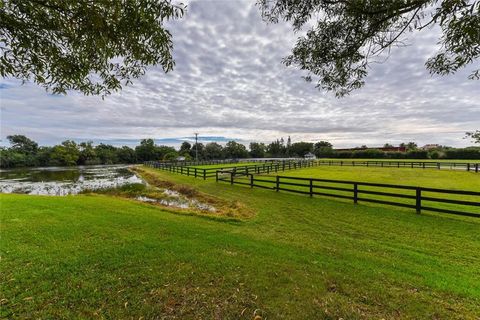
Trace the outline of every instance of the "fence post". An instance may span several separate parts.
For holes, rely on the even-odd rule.
[[[479,163],[475,164],[475,172],[478,173],[479,169],[479,164],[477,164]]]
[[[203,180],[206,180],[206,169],[203,169]]]
[[[194,168],[194,175],[196,179],[197,177],[197,168]]]
[[[309,189],[310,187],[310,191],[309,193],[310,197],[313,197],[313,179],[310,179],[309,184],[310,182]]]
[[[421,189],[422,188],[418,187],[416,189],[416,213],[419,214],[421,213]]]
[[[467,171],[470,171],[470,163],[467,163]]]
[[[437,167],[440,171],[441,167],[441,165],[438,161],[437,163]]]
[[[218,182],[218,170],[216,170],[216,182]]]
[[[230,182],[232,186],[234,183],[234,171],[231,171]]]
[[[250,187],[253,188],[254,184],[254,175],[252,174],[250,174]]]
[[[358,202],[358,184],[356,183],[354,183],[354,204],[357,204]]]

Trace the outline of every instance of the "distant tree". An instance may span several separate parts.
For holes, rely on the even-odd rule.
[[[264,143],[252,142],[251,142],[249,146],[250,151],[249,153],[252,158],[264,158],[265,156],[266,151],[266,147]]]
[[[324,157],[328,157],[332,155],[333,153],[333,147],[331,143],[326,141],[320,141],[314,144],[314,154],[319,158]]]
[[[35,157],[36,159],[36,165],[41,166],[46,166],[53,165],[52,160],[53,147],[46,146],[42,146],[40,147],[39,147]]]
[[[122,146],[124,147],[118,148],[115,151],[118,162],[128,164],[132,163],[136,163],[136,157],[135,150],[127,146]]]
[[[329,142],[327,141],[320,141],[316,143],[315,144],[314,146],[315,148],[316,149],[324,147],[331,148],[334,146]]]
[[[234,141],[228,141],[224,149],[224,151],[226,158],[231,158],[235,159],[242,158],[247,158],[249,154],[245,146],[245,145],[238,143]]]
[[[170,161],[176,160],[178,156],[178,153],[175,151],[171,151],[167,153],[163,156],[163,160]]]
[[[466,134],[465,138],[469,138],[473,140],[471,141],[475,143],[480,143],[480,130],[476,130],[475,132],[466,132]]]
[[[160,160],[157,157],[156,149],[155,144],[153,139],[142,139],[140,143],[140,145],[135,147],[136,158],[141,162],[147,161]]]
[[[266,149],[266,153],[271,157],[284,157],[286,154],[285,146],[283,144],[283,139],[281,140],[276,139],[278,140],[274,141],[267,145]]]
[[[78,160],[78,164],[81,165],[89,164],[93,164],[97,161],[97,157],[93,144],[92,140],[87,142],[81,142],[79,145],[79,150],[80,152]]]
[[[175,5],[168,0],[120,0],[98,1],[76,0],[7,0],[0,3],[0,35],[1,43],[0,76],[5,77],[13,77],[23,80],[30,80],[56,93],[65,93],[69,90],[76,90],[88,95],[93,94],[105,95],[128,84],[145,73],[148,66],[159,64],[165,72],[172,70],[174,63],[171,52],[173,46],[170,32],[164,27],[165,22],[172,19],[180,18],[184,12],[184,7]]]
[[[175,153],[175,158],[178,157],[178,153],[176,152],[175,148],[170,146],[160,145],[161,146],[156,146],[155,149],[156,159],[164,159],[167,154],[171,153]]]
[[[71,166],[76,165],[79,158],[80,152],[78,146],[74,141],[70,140],[65,140],[60,145],[56,145],[53,149],[51,155],[52,164],[57,164],[67,166]]]
[[[224,159],[224,152],[223,147],[219,144],[215,142],[211,142],[206,144],[204,150],[204,158],[208,160]]]
[[[179,154],[184,155],[190,153],[191,149],[191,144],[189,142],[185,141],[181,144],[181,146],[179,150]]]
[[[385,143],[383,147],[384,148],[393,148],[394,146],[388,143]]]
[[[32,140],[23,135],[10,135],[6,137],[9,141],[13,150],[14,151],[25,154],[32,155],[36,153],[38,149],[38,144]]]
[[[296,142],[291,145],[291,154],[292,156],[303,157],[308,153],[313,151],[313,147],[314,145],[313,143],[305,142]]]
[[[371,63],[379,61],[385,56],[389,54],[392,47],[404,45],[405,33],[422,30],[427,27],[438,25],[442,31],[439,40],[440,50],[426,62],[426,68],[433,74],[445,75],[453,73],[475,62],[480,56],[480,43],[479,39],[480,29],[480,1],[454,0],[358,0],[354,1],[324,0],[303,1],[299,0],[257,0],[265,20],[275,23],[281,20],[291,21],[296,32],[305,27],[309,28],[297,41],[290,56],[285,58],[284,62],[287,66],[292,65],[309,72],[306,80],[311,82],[313,77],[318,77],[317,88],[333,91],[339,98],[363,86]],[[474,69],[468,78],[480,79],[480,69]]]
[[[406,151],[414,150],[418,149],[418,147],[417,143],[413,142],[409,142],[405,144],[405,143],[400,144],[400,147],[404,147],[408,150]]]
[[[289,136],[288,135],[287,142],[285,149],[286,156],[289,157],[291,152],[290,153],[291,149],[291,144],[292,146],[291,137]]]
[[[117,152],[116,154],[116,149],[114,146],[106,144],[101,143],[94,148],[96,155],[98,158],[101,164],[111,164],[118,163]]]
[[[205,145],[201,143],[195,143],[197,144],[193,145],[190,151],[190,155],[194,161],[196,159],[197,149],[198,151],[198,160],[206,159],[205,158]]]

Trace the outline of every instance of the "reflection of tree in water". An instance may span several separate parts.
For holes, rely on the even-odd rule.
[[[56,168],[47,168],[37,169],[33,168],[18,169],[5,171],[0,174],[2,180],[5,181],[11,180],[37,182],[81,182],[86,180],[103,179],[128,178],[132,177],[133,173],[126,167],[117,167],[113,166],[111,167],[92,167]]]
[[[58,168],[49,168],[22,170],[14,170],[1,173],[0,190],[1,193],[17,193],[38,194],[59,195],[76,194],[86,189],[93,190],[104,188],[114,188],[125,184],[138,183],[143,183],[137,176],[126,167],[108,166],[91,166],[93,167]]]
[[[49,181],[70,181],[77,182],[80,176],[80,172],[78,169],[66,170],[57,171],[51,170],[33,171],[31,175],[30,181],[34,182]]]

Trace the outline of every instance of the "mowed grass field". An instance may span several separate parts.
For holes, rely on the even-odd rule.
[[[1,317],[9,319],[39,318],[184,319],[253,319],[255,314],[268,319],[477,319],[480,312],[480,219],[414,213],[383,207],[356,206],[338,201],[231,185],[174,174],[153,169],[146,169],[161,179],[192,186],[201,191],[227,200],[243,202],[257,214],[247,221],[173,213],[155,206],[125,199],[96,195],[53,197],[17,195],[0,195],[1,213]]]
[[[282,172],[278,172],[278,175],[296,177],[326,179],[389,184],[427,187],[457,190],[465,190],[480,191],[480,173],[463,171],[430,169],[413,168],[364,167],[321,166],[317,166]]]
[[[276,173],[256,175],[254,179],[260,179],[271,182],[256,182],[254,184],[271,188],[275,187],[276,174],[282,177],[280,181],[286,184],[280,186],[284,188],[305,192],[309,192],[309,182],[287,178],[293,177],[348,181],[385,184],[402,186],[423,187],[453,190],[480,191],[480,173],[450,170],[410,168],[366,167],[317,166],[293,170],[281,171]],[[408,190],[399,188],[359,186],[359,191],[387,192],[387,193],[410,196],[410,199],[390,196],[383,196],[360,193],[359,198],[389,201],[411,205],[415,205],[415,190]],[[322,192],[337,195],[353,197],[353,184],[347,184],[315,181],[312,185],[320,187],[346,188],[351,191],[340,191],[328,189],[314,188],[314,192]],[[480,215],[480,207],[427,201],[423,201],[423,205],[435,208],[446,209],[472,213]],[[479,196],[449,194],[423,191],[423,196],[434,198],[478,202]],[[237,177],[238,182],[250,183],[249,177]],[[366,201],[358,201],[363,205],[380,206]],[[305,186],[292,186],[287,183],[299,183]],[[354,200],[338,199],[337,201],[351,202]],[[407,208],[405,210],[410,211],[415,209]]]

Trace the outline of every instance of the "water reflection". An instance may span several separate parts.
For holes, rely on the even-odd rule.
[[[68,167],[25,168],[9,170],[0,170],[0,193],[18,193],[42,195],[57,195],[61,196],[71,194],[76,194],[87,189],[92,190],[117,187],[127,184],[134,183],[142,183],[141,179],[128,169],[130,166],[120,165],[112,166],[90,166]]]

